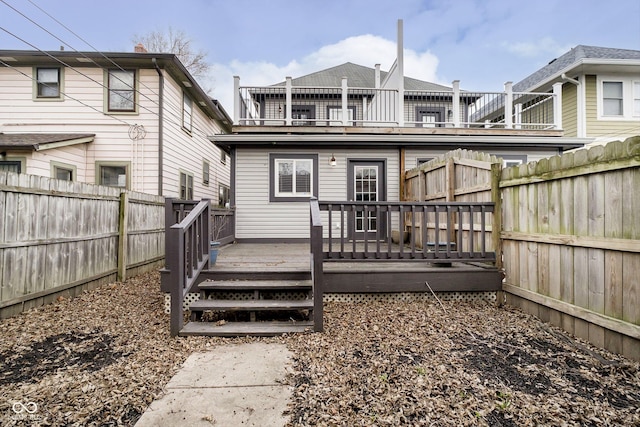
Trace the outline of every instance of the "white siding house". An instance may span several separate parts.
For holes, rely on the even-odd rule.
[[[348,63],[264,87],[240,86],[240,77],[235,78],[234,124],[230,134],[212,135],[210,139],[218,146],[231,153],[233,162],[231,203],[236,209],[236,237],[238,241],[292,241],[309,239],[309,198],[316,197],[322,202],[379,201],[403,202],[402,188],[405,171],[415,168],[418,164],[459,148],[488,152],[502,157],[506,163],[519,163],[555,155],[567,149],[582,147],[588,140],[564,137],[560,125],[561,95],[555,93],[514,97],[510,84],[502,91],[487,93],[462,91],[458,80],[448,87],[403,76],[403,48],[399,42],[397,59],[390,72]],[[489,121],[476,121],[482,110],[497,105],[502,111],[502,118],[498,114]],[[354,234],[383,231],[388,227],[375,228],[375,220],[367,227],[357,227],[357,219]],[[522,113],[533,103],[546,113],[532,118]],[[402,23],[398,22],[398,40],[402,40]],[[529,104],[518,103],[526,99]]]
[[[0,51],[0,88],[3,94],[0,98],[0,168],[31,174],[89,183],[120,186],[136,191],[166,196],[195,199],[208,198],[218,202],[221,191],[227,195],[230,182],[230,164],[225,153],[211,143],[208,136],[229,132],[231,120],[222,107],[202,90],[174,54],[138,53]]]

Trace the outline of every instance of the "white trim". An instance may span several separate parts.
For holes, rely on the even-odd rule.
[[[608,121],[628,121],[638,117],[633,115],[633,83],[638,81],[629,76],[613,75],[598,75],[596,81],[597,120]],[[622,115],[604,115],[603,108],[604,108],[603,95],[603,84],[606,82],[618,82],[622,83]]]

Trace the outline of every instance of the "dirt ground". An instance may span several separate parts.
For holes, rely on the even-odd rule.
[[[259,339],[268,342],[285,342],[294,354],[294,370],[289,379],[295,395],[288,412],[290,426],[375,426],[420,425],[439,426],[464,425],[515,426],[537,425],[624,426],[640,425],[640,364],[595,348],[512,308],[496,308],[486,303],[434,302],[424,303],[391,302],[381,303],[330,303],[325,305],[325,333]],[[132,426],[150,403],[163,392],[163,388],[189,354],[226,343],[254,341],[258,338],[171,338],[157,273],[151,273],[101,287],[72,300],[66,299],[0,322],[0,425],[49,425]]]

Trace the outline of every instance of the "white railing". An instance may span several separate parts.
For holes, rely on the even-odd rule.
[[[513,92],[511,83],[506,84],[503,92],[473,92],[460,90],[459,81],[454,81],[452,89],[440,91],[405,90],[389,88],[373,88],[349,87],[346,78],[342,79],[341,86],[326,87],[293,86],[291,77],[287,77],[285,85],[261,87],[239,86],[239,77],[235,77],[234,124],[240,126],[328,126],[458,128],[488,128],[537,130],[562,129],[561,110],[561,92],[559,87],[555,87],[553,93]]]

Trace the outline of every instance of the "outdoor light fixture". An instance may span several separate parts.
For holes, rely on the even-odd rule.
[[[332,154],[331,158],[329,160],[329,165],[333,167],[334,167],[338,164],[337,163],[335,156]]]

